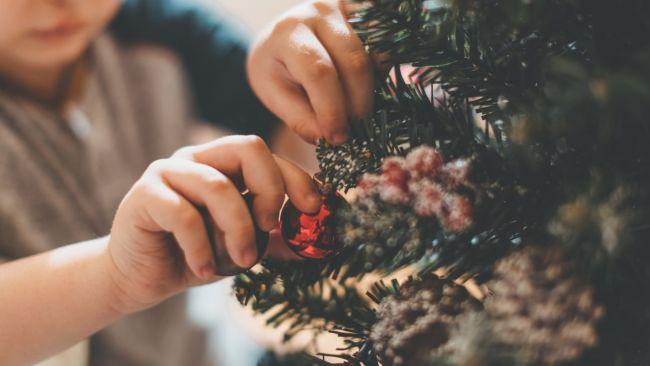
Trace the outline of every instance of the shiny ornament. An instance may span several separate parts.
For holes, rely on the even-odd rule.
[[[225,244],[224,234],[216,225],[209,214],[207,208],[201,207],[199,210],[203,218],[205,226],[207,230],[215,261],[216,269],[216,274],[222,276],[231,276],[239,274],[247,270],[247,268],[240,267],[233,262],[228,253]],[[255,238],[258,257],[257,261],[261,260],[265,253],[269,242],[269,234],[261,229],[254,223],[255,231]],[[242,195],[251,213],[252,212],[253,196],[247,192]]]
[[[336,233],[335,212],[348,204],[340,194],[334,192],[322,194],[323,200],[319,211],[314,214],[309,214],[301,212],[289,201],[287,201],[281,212],[281,229],[283,238],[291,250],[303,258],[321,260],[336,255],[342,248],[342,242],[337,239]]]

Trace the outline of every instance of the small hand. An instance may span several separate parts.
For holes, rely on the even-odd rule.
[[[366,117],[372,110],[374,81],[372,63],[361,42],[345,19],[343,1],[328,0],[324,1],[309,1],[289,11],[264,32],[253,47],[248,60],[248,72],[251,85],[264,104],[307,142],[314,143],[323,136],[328,142],[338,144],[344,142],[348,136],[348,120]]]
[[[273,156],[260,138],[253,136],[231,136],[202,145],[183,148],[170,158],[154,162],[134,185],[120,205],[115,217],[108,248],[114,265],[113,278],[118,294],[116,307],[123,313],[129,313],[149,307],[189,287],[217,280],[215,263],[203,219],[197,207],[206,207],[216,225],[223,234],[227,252],[237,266],[248,268],[256,263],[258,256],[254,239],[254,221],[262,230],[269,231],[277,226],[279,213],[286,194],[298,208],[310,213],[319,209],[320,195],[310,176],[288,161]],[[239,192],[247,188],[254,197],[252,215]]]

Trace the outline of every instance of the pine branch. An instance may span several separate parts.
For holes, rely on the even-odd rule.
[[[355,186],[363,174],[377,172],[383,159],[390,156],[404,156],[413,149],[421,145],[435,146],[450,158],[473,155],[484,151],[486,146],[498,149],[489,136],[475,125],[474,114],[465,101],[458,102],[438,93],[431,84],[428,88],[419,83],[407,83],[401,72],[396,74],[395,81],[387,80],[383,88],[376,93],[376,113],[367,119],[353,125],[353,139],[340,146],[333,146],[321,141],[317,151],[321,173],[325,181],[342,190],[347,190]]]
[[[533,235],[546,229],[536,225],[540,218],[554,213],[536,208],[545,197],[526,187],[528,182],[510,174],[507,166],[499,155],[488,150],[472,158],[468,184],[472,187],[464,191],[471,199],[473,225],[461,231],[446,230],[435,218],[417,215],[410,204],[390,203],[381,198],[382,185],[377,188],[380,193],[352,202],[350,206],[337,213],[337,235],[344,244],[344,249],[329,266],[338,269],[335,273],[341,278],[361,276],[369,272],[389,273],[410,265],[419,264],[426,271],[444,268],[452,278],[474,278],[480,282],[489,278],[494,261],[518,246],[525,235]]]
[[[568,251],[591,281],[606,310],[604,341],[576,364],[610,363],[648,364],[648,333],[649,325],[647,284],[650,274],[646,265],[650,235],[648,194],[642,194],[650,182],[650,130],[647,123],[650,112],[650,6],[645,0],[623,0],[617,3],[604,0],[449,0],[372,0],[351,20],[369,49],[384,56],[397,72],[379,83],[375,98],[376,111],[366,120],[353,124],[353,141],[338,148],[321,143],[318,152],[324,180],[343,190],[356,186],[364,173],[379,173],[383,161],[392,156],[404,156],[422,144],[440,149],[446,159],[475,158],[478,178],[470,197],[477,210],[472,227],[455,233],[444,229],[432,218],[428,221],[411,220],[413,212],[397,204],[355,205],[341,214],[340,237],[348,241],[340,254],[325,262],[289,265],[267,262],[264,271],[238,277],[236,291],[242,303],[250,303],[258,312],[267,313],[271,325],[290,324],[289,336],[313,326],[333,332],[344,338],[346,346],[336,357],[348,365],[377,365],[377,358],[366,334],[377,319],[367,300],[352,288],[350,277],[361,277],[372,271],[387,273],[413,264],[423,274],[443,267],[451,279],[472,277],[482,282],[491,278],[495,262],[511,252],[518,252],[521,241],[559,242]],[[377,302],[399,288],[380,284],[368,296]],[[618,189],[636,189],[635,194],[616,200]],[[488,121],[479,128],[475,122],[476,112]],[[408,76],[401,72],[404,64],[415,68]],[[430,364],[445,364],[448,359],[432,359]],[[506,297],[504,308],[512,305]]]
[[[387,64],[411,64],[424,69],[423,78],[429,83],[439,84],[452,97],[469,101],[490,125],[498,142],[503,140],[503,129],[509,127],[508,104],[530,104],[530,94],[539,93],[543,84],[545,61],[556,55],[570,53],[583,60],[589,59],[591,42],[589,29],[591,17],[586,17],[573,1],[538,1],[531,5],[524,2],[509,2],[453,1],[441,6],[433,6],[434,2],[417,0],[395,2],[375,0],[358,12],[352,22],[369,49],[388,58]],[[548,24],[548,19],[559,16],[561,21]],[[489,28],[492,32],[481,32]]]
[[[276,327],[285,323],[290,324],[289,329],[285,334],[285,340],[289,339],[299,332],[312,327],[323,330],[331,329],[334,325],[345,326],[351,329],[362,329],[373,322],[374,315],[367,305],[367,300],[362,297],[353,286],[324,279],[306,286],[299,282],[291,282],[292,276],[282,276],[273,273],[267,269],[263,269],[260,273],[250,271],[235,278],[234,290],[237,297],[243,305],[250,305],[253,310],[261,314],[268,314],[267,324]],[[291,273],[297,274],[298,270]]]
[[[339,363],[331,363],[305,352],[295,353],[280,356],[272,352],[267,352],[258,363],[258,366],[328,366],[343,365]]]

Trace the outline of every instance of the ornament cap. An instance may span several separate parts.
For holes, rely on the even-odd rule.
[[[333,185],[330,183],[326,183],[324,178],[322,172],[319,171],[313,175],[312,179],[315,183],[317,187],[322,194],[327,195],[333,193],[335,193],[335,189]]]

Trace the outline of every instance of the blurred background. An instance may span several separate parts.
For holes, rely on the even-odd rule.
[[[303,0],[187,0],[190,1],[197,1],[219,9],[219,11],[227,11],[242,22],[253,33],[260,31],[263,27],[289,8],[301,2]]]
[[[193,318],[202,325],[211,329],[210,342],[209,346],[220,366],[254,366],[259,358],[267,348],[286,349],[314,346],[316,341],[308,338],[297,338],[288,345],[281,345],[282,332],[270,329],[264,326],[264,318],[256,317],[248,310],[241,307],[231,294],[231,280],[225,280],[215,284],[194,289],[190,293],[190,312]],[[232,19],[236,19],[254,36],[277,17],[289,8],[301,2],[301,0],[187,0],[201,2],[220,12],[225,12],[232,15]],[[299,160],[303,165],[313,157],[303,156],[299,157],[293,156],[294,160]],[[289,143],[289,145],[297,145],[298,141]],[[304,147],[298,149],[304,154]]]

